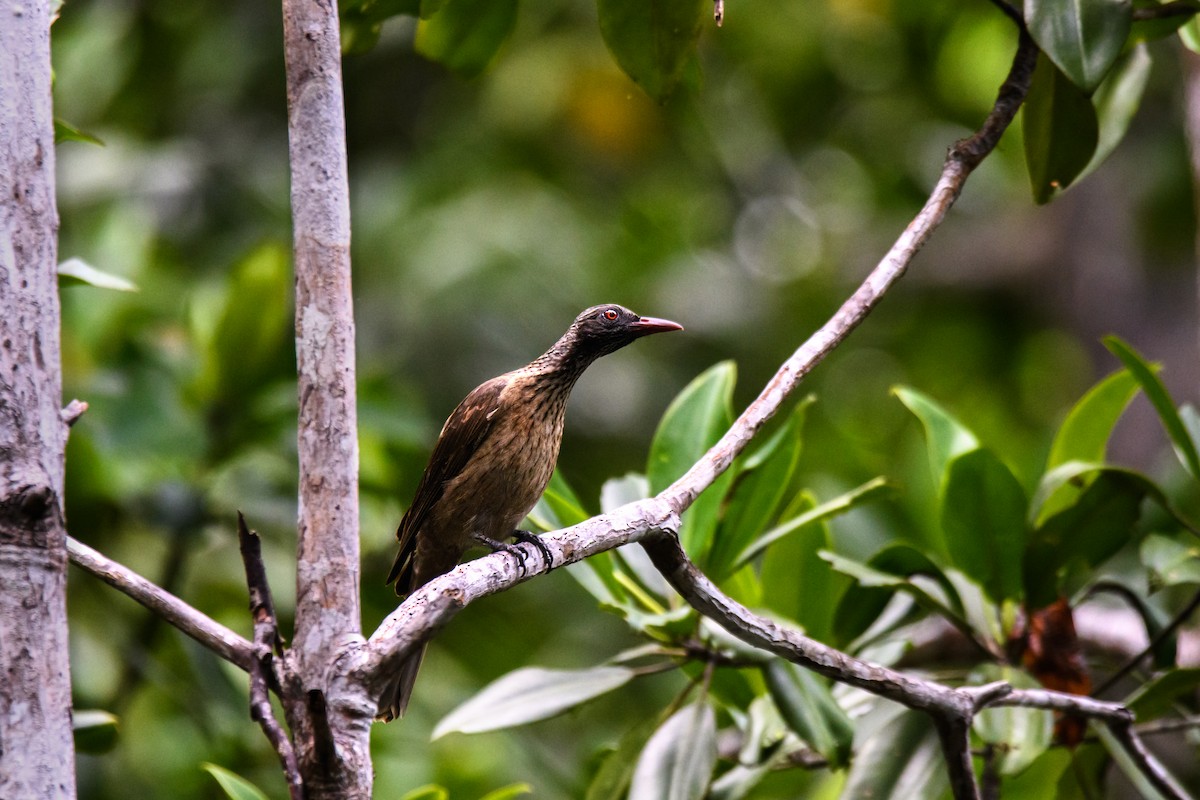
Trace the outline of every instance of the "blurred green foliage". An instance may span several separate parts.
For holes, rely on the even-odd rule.
[[[470,387],[541,352],[581,308],[608,299],[683,322],[686,336],[636,346],[595,366],[575,391],[553,514],[596,512],[606,479],[645,469],[658,419],[693,377],[729,358],[719,413],[742,408],[785,356],[835,309],[922,202],[948,146],[983,118],[1006,71],[1017,36],[991,4],[837,0],[729,3],[724,27],[700,26],[698,51],[664,104],[650,99],[616,65],[594,4],[549,0],[519,4],[502,37],[451,56],[433,21],[470,1],[358,3],[344,66],[349,137],[359,358],[365,622],[368,630],[395,605],[382,580],[392,556],[393,533],[444,416]],[[63,287],[65,393],[91,405],[70,435],[67,498],[70,533],[163,584],[230,627],[249,631],[233,518],[239,508],[259,531],[285,631],[294,593],[295,397],[290,305],[287,140],[279,11],[271,5],[73,0],[53,27],[56,112],[70,131],[58,149],[61,254],[136,284],[131,294],[77,285]],[[1103,85],[1090,100],[1100,118],[1097,149],[1115,145],[1109,118],[1130,131],[1106,162],[1045,209],[1030,203],[1022,126],[1015,126],[969,185],[956,211],[890,299],[805,385],[819,401],[776,422],[727,484],[730,514],[689,523],[712,569],[729,564],[772,520],[791,520],[882,475],[901,491],[832,520],[818,514],[765,549],[755,578],[781,588],[766,595],[743,567],[727,576],[727,589],[835,642],[862,632],[898,590],[925,608],[967,590],[912,579],[918,560],[949,557],[1001,599],[1019,591],[1007,572],[989,581],[976,561],[947,547],[921,429],[887,391],[901,383],[939,400],[979,442],[997,443],[997,460],[975,470],[1033,497],[1059,422],[1087,387],[1118,364],[1097,342],[1114,329],[1159,361],[1176,398],[1195,399],[1194,212],[1181,120],[1179,46],[1167,37],[1135,51],[1140,109]],[[428,739],[437,721],[492,679],[524,666],[583,669],[637,644],[646,633],[669,637],[693,623],[679,607],[641,608],[637,556],[610,555],[578,571],[628,609],[624,624],[563,571],[466,610],[436,641],[409,716],[373,733],[379,797],[434,783],[468,799],[527,780],[543,798],[583,796],[595,770],[613,776],[611,746],[628,767],[665,718],[647,727],[645,708],[665,709],[689,681],[677,671],[644,677],[560,717],[510,732]],[[76,705],[115,714],[120,730],[110,752],[78,756],[82,798],[219,796],[202,763],[218,764],[281,797],[277,760],[247,716],[245,677],[95,581],[73,571],[69,595]],[[1148,404],[1137,399],[1116,430],[1107,458],[1161,480],[1173,506],[1195,519],[1198,502]],[[1187,539],[1155,534],[1141,543],[1161,613],[1179,605],[1171,586],[1195,582]],[[714,678],[713,694],[761,721],[747,764],[770,751],[779,727],[757,677]],[[843,778],[822,771],[726,776],[723,792],[753,783],[756,798],[830,794]],[[884,747],[871,731],[902,729],[913,752],[934,746],[921,721],[880,717],[856,726],[864,747]],[[1054,751],[1025,779],[1035,793],[1071,770]],[[645,490],[636,478],[609,485],[612,503]],[[770,468],[790,487],[785,496],[753,478]],[[470,81],[421,53],[480,76]],[[958,597],[967,617],[985,599]],[[836,602],[855,593],[867,606]]]

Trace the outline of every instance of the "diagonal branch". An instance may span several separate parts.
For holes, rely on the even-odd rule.
[[[108,558],[92,548],[68,536],[67,547],[70,561],[138,602],[216,654],[246,671],[251,669],[254,658],[254,646],[244,638],[130,569]]]

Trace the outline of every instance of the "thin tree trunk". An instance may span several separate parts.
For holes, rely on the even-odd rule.
[[[66,611],[66,538],[63,509],[65,426],[61,411],[60,318],[56,271],[58,221],[54,190],[54,133],[52,120],[49,3],[34,0],[6,7],[0,19],[0,798],[74,798],[75,789]]]
[[[351,294],[349,198],[337,4],[331,0],[283,0],[291,165],[299,406],[298,441],[300,482],[299,499],[296,626],[292,656],[301,691],[288,700],[288,717],[308,797],[370,797],[372,781],[368,734],[375,710],[363,689],[335,680],[334,660],[349,646],[360,643],[358,469],[353,311]]]

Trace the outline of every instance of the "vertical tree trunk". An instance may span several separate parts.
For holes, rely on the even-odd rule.
[[[70,686],[65,598],[66,538],[62,505],[66,427],[61,415],[60,318],[56,271],[57,214],[54,190],[54,134],[52,122],[49,3],[35,0],[5,6],[0,18],[0,797],[59,798],[75,796]]]
[[[308,797],[370,797],[372,776],[368,734],[374,710],[362,691],[350,692],[331,680],[330,666],[343,647],[360,642],[358,468],[353,310],[351,293],[349,199],[337,5],[333,0],[283,0],[294,237],[299,408],[299,499],[296,626],[292,651],[303,694],[290,703],[289,718]]]

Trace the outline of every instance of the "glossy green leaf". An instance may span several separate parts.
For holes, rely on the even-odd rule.
[[[479,800],[511,800],[514,798],[533,794],[533,789],[530,784],[521,782],[502,787],[487,793]]]
[[[1095,151],[1090,162],[1077,179],[1082,179],[1101,165],[1123,139],[1140,105],[1149,77],[1152,65],[1148,48],[1144,45],[1138,45],[1122,55],[1092,98],[1098,121],[1098,139]]]
[[[76,751],[91,754],[98,754],[110,751],[116,744],[119,734],[118,718],[109,712],[101,710],[89,710],[85,709],[72,711],[73,737]]]
[[[848,763],[855,729],[849,718],[833,698],[828,681],[792,663],[777,659],[762,666],[762,673],[771,697],[783,718],[791,729],[813,749],[827,759],[832,767],[838,768]]]
[[[739,553],[732,563],[735,568],[747,563],[779,540],[814,522],[826,520],[838,516],[866,503],[894,494],[894,488],[884,477],[878,477],[844,494],[812,508],[794,517],[765,533]]]
[[[894,387],[893,393],[919,420],[924,428],[932,472],[935,482],[941,482],[949,460],[962,454],[978,448],[979,442],[975,435],[928,396],[908,387]]]
[[[949,465],[941,501],[940,518],[948,552],[953,563],[965,574],[979,583],[993,600],[1018,599],[1022,593],[1022,558],[1026,542],[1025,516],[1027,501],[1024,491],[1014,475],[990,450],[979,449],[953,459]]]
[[[655,716],[649,715],[622,736],[617,745],[601,761],[600,766],[588,787],[584,800],[625,800],[627,793],[639,755],[658,727],[659,721]]]
[[[865,564],[835,553],[824,552],[820,555],[837,571],[854,579],[857,585],[846,592],[837,609],[834,621],[834,630],[839,642],[846,643],[860,636],[877,619],[895,591],[902,591],[912,597],[921,607],[938,614],[962,627],[966,625],[962,602],[956,589],[942,570],[925,554],[910,545],[899,543],[884,547]],[[914,581],[915,576],[925,576],[929,581]]]
[[[1200,18],[1193,17],[1182,25],[1179,29],[1178,33],[1181,41],[1185,47],[1193,52],[1200,53]]]
[[[1106,470],[1097,474],[1075,498],[1073,503],[1049,517],[1032,532],[1024,559],[1024,582],[1027,606],[1039,609],[1053,602],[1064,590],[1058,579],[1058,571],[1072,562],[1078,562],[1091,570],[1099,566],[1132,540],[1146,491],[1145,484],[1130,473],[1116,470]]]
[[[1022,111],[1022,126],[1026,159],[1034,201],[1039,204],[1047,203],[1058,193],[1068,188],[1092,160],[1099,140],[1099,122],[1091,99],[1073,83],[1044,55],[1039,56],[1031,87]]]
[[[1140,548],[1140,559],[1149,571],[1150,589],[1155,591],[1172,586],[1184,584],[1200,584],[1200,546],[1194,538],[1182,541],[1158,534],[1154,534],[1146,537]]]
[[[450,732],[474,733],[512,727],[551,717],[623,685],[635,675],[634,671],[624,667],[600,666],[578,670],[555,670],[533,667],[518,669],[494,681],[442,719],[434,729],[432,738],[436,739]]]
[[[704,795],[717,760],[715,713],[711,706],[702,700],[680,709],[657,729],[640,754],[631,781],[629,800],[700,800]]]
[[[1079,89],[1090,94],[1099,84],[1123,49],[1132,23],[1132,12],[1129,0],[1024,0],[1024,14],[1030,33],[1040,48]]]
[[[1006,706],[983,709],[973,720],[973,729],[983,742],[997,747],[996,769],[1003,777],[1022,773],[1051,746],[1053,728],[1052,715],[1044,710]],[[1005,681],[1018,689],[1041,689],[1039,682],[1020,670],[1009,666],[987,665],[972,676],[972,685],[981,685],[995,681]]]
[[[1190,435],[1179,414],[1169,393],[1151,365],[1127,343],[1114,335],[1104,338],[1105,346],[1118,357],[1139,383],[1154,407],[1180,461],[1195,479],[1200,480],[1200,454],[1197,450],[1197,445]]]
[[[651,492],[657,494],[674,482],[712,446],[728,428],[733,419],[732,394],[736,379],[736,368],[733,362],[727,361],[713,366],[691,381],[671,403],[662,417],[651,444],[647,468]],[[723,500],[734,477],[734,469],[729,469],[706,490],[683,515],[680,537],[685,550],[703,569],[707,564]]]
[[[859,721],[855,744],[855,754],[840,796],[846,798],[869,798],[873,800],[910,800],[942,797],[948,788],[945,765],[936,731],[926,715],[888,703],[878,703]]]
[[[58,265],[57,270],[60,286],[66,286],[82,284],[89,285],[94,287],[129,292],[138,291],[137,285],[121,277],[100,270],[90,265],[78,258],[71,258]]]
[[[200,767],[208,772],[217,782],[230,800],[268,800],[266,794],[253,784],[240,776],[224,768],[212,763],[204,763]]]
[[[1091,388],[1073,407],[1055,435],[1046,467],[1047,471],[1070,461],[1104,462],[1108,440],[1114,427],[1128,405],[1139,390],[1139,385],[1128,370],[1121,370],[1105,378]]]
[[[434,784],[429,784],[412,789],[401,796],[400,800],[449,800],[449,792],[445,787]]]
[[[1171,670],[1142,685],[1122,703],[1133,712],[1139,722],[1155,719],[1171,711],[1180,697],[1192,695],[1200,685],[1200,668],[1182,668]]]
[[[606,45],[623,71],[656,101],[664,102],[684,79],[687,66],[694,60],[696,48],[703,23],[711,12],[712,4],[706,0],[598,0],[597,5],[601,34]]]
[[[781,428],[765,443],[744,460],[728,498],[709,562],[711,576],[719,580],[746,562],[735,557],[760,534],[777,515],[783,502],[800,456],[805,412],[812,402],[811,396],[798,403]]]
[[[511,34],[516,24],[518,0],[446,0],[431,17],[421,19],[418,25],[414,46],[418,53],[466,77],[476,76],[485,69]]]

